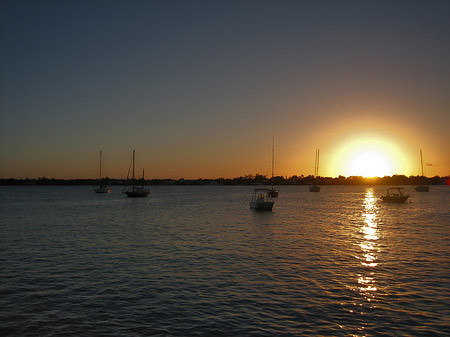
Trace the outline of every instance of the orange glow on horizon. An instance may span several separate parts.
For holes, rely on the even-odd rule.
[[[394,139],[390,138],[385,135],[371,134],[354,134],[336,143],[330,156],[331,177],[340,175],[347,176],[360,176],[368,178],[390,176],[397,174],[403,174],[407,175],[411,174],[410,162],[409,157],[401,145]]]

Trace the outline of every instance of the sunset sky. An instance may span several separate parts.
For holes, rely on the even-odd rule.
[[[320,176],[416,174],[421,174],[419,150],[423,150],[425,175],[450,175],[450,1],[206,1],[100,1],[38,1],[5,0],[0,2],[0,178],[97,178],[99,151],[103,150],[103,175],[118,178],[126,177],[133,148],[136,152],[136,166],[139,172],[145,167],[146,178],[206,178],[233,177],[257,173],[271,175],[272,136],[275,140],[275,174],[284,176],[313,174],[315,151],[320,148]]]

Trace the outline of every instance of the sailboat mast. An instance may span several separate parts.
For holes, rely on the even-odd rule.
[[[135,178],[134,172],[135,174],[135,150],[133,150],[133,158],[132,163],[133,169],[132,178],[133,182]]]
[[[421,165],[422,177],[424,176],[423,165],[422,150],[420,150]]]
[[[315,156],[314,171],[314,177],[316,177],[317,167],[317,148],[315,152]]]
[[[318,172],[319,168],[319,149],[317,149],[317,164],[316,175],[318,178],[318,174],[319,170]]]
[[[274,175],[274,138],[273,136],[272,145],[272,179]]]
[[[101,176],[102,160],[102,152],[100,149],[100,162],[99,175],[99,179],[101,183]]]
[[[315,157],[314,172],[314,177],[316,177],[317,162],[317,149],[316,149],[315,153]]]

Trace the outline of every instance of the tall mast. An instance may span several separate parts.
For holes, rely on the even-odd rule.
[[[272,177],[273,179],[274,171],[274,138],[273,136],[272,147]]]
[[[422,151],[421,149],[420,152],[421,164],[422,178],[424,175],[423,166]]]
[[[102,152],[100,149],[100,162],[99,175],[99,179],[101,183],[101,176],[102,160]]]
[[[317,160],[317,149],[316,149],[315,153],[315,157],[314,172],[314,178],[316,175]]]
[[[317,164],[316,175],[318,178],[319,163],[319,149],[317,149]]]
[[[133,170],[132,179],[134,182],[135,176],[134,174],[135,170],[135,150],[133,150],[133,158],[132,162]]]
[[[315,177],[316,170],[316,166],[317,154],[317,149],[315,152],[315,157],[314,168],[313,177]]]
[[[317,173],[317,149],[316,149],[315,153],[315,157],[314,172],[314,177],[316,177]]]

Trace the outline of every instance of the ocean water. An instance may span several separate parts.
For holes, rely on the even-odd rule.
[[[131,199],[120,193],[121,187],[114,187],[110,195],[96,195],[91,187],[0,187],[0,336],[441,336],[450,334],[450,187],[431,185],[429,193],[416,193],[411,186],[404,187],[411,197],[411,203],[399,205],[382,203],[377,198],[385,192],[385,187],[348,186],[323,186],[320,193],[310,193],[306,186],[280,187],[280,198],[276,199],[273,212],[256,212],[247,207],[253,189],[249,186],[166,186],[152,187],[149,198]]]

